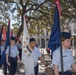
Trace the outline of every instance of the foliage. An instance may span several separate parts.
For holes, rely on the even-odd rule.
[[[6,23],[6,25],[9,18],[10,20],[10,18],[14,20],[15,24],[14,22],[13,27],[20,27],[18,34],[18,36],[19,36],[23,29],[23,15],[27,15],[29,23],[30,23],[30,27],[28,27],[30,35],[31,34],[32,36],[32,34],[36,35],[43,34],[42,32],[43,28],[47,28],[46,29],[48,33],[49,29],[50,31],[53,24],[53,17],[55,5],[54,0],[0,0],[0,22]],[[68,19],[76,18],[76,0],[60,0],[61,5],[61,9],[64,22],[66,20],[64,19],[70,18]],[[41,2],[38,2],[39,1]]]

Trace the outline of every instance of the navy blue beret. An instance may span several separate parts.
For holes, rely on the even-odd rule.
[[[35,38],[30,38],[29,42],[30,40],[30,42],[35,41],[36,41]]]
[[[66,39],[70,39],[71,38],[71,34],[68,32],[63,32],[62,31],[61,36]]]
[[[11,40],[16,40],[15,37],[11,37]]]

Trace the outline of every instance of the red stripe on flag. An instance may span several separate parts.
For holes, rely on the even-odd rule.
[[[5,40],[6,40],[6,37],[7,27],[3,25],[2,30],[2,39]]]
[[[28,18],[29,17],[25,16],[26,25],[28,25]]]
[[[10,18],[8,21],[8,27],[10,31]],[[10,36],[11,38],[13,36],[13,32],[12,31],[10,32],[9,30]]]
[[[55,0],[55,2],[57,6],[60,16],[61,16],[60,4],[60,0]]]
[[[8,20],[8,27],[10,24],[10,20]]]

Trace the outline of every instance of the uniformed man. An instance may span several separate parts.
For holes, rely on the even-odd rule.
[[[47,67],[48,65],[44,60],[40,52],[38,47],[36,47],[36,42],[35,38],[30,38],[30,43],[29,48],[31,48],[33,57],[34,65],[35,75],[38,75],[38,61],[37,63],[38,59],[40,59],[43,64]]]
[[[7,47],[6,52],[6,61],[8,65],[10,67],[10,71],[9,69],[10,72],[10,75],[15,75],[17,67],[17,58],[20,62],[19,53],[19,52],[15,44],[15,37],[11,37],[10,44],[10,57],[9,54],[9,47]],[[10,63],[9,60],[9,56],[10,58]]]
[[[22,56],[21,58],[22,54],[22,44],[20,40],[19,43],[17,45],[19,52],[19,56],[21,60]]]
[[[63,75],[72,75],[71,69],[72,70],[73,69],[76,73],[76,65],[73,58],[71,50],[69,49],[71,44],[71,40],[70,37],[71,39],[71,34],[68,32],[62,32],[62,38],[61,36],[62,40],[62,46],[63,60],[63,66],[64,70]],[[55,75],[62,75],[61,69],[61,65],[60,52],[60,46],[58,49],[53,52],[53,57],[52,61],[54,72]]]

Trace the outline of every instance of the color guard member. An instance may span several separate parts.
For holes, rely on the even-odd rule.
[[[72,75],[72,71],[71,73],[72,68],[76,73],[76,65],[73,58],[72,53],[73,52],[69,49],[71,44],[71,40],[70,37],[71,39],[71,34],[68,32],[62,32],[62,36],[61,34],[62,38],[61,36],[62,42],[62,46],[63,60],[63,71],[64,69],[63,75]],[[55,75],[62,75],[61,69],[61,65],[60,52],[60,47],[53,52],[53,57],[52,61],[54,72]]]
[[[20,61],[20,58],[19,58],[19,52],[15,44],[15,37],[11,37],[11,40],[10,40],[10,56],[9,56],[9,47],[7,47],[7,49],[6,49],[6,61],[8,65],[11,68],[9,70],[10,71],[10,75],[15,75],[17,69],[17,59]],[[11,59],[9,60],[9,58]],[[10,61],[10,62],[9,62]]]
[[[36,42],[35,38],[30,38],[30,43],[29,47],[32,51],[33,61],[34,59],[34,65],[35,75],[38,75],[38,59],[40,59],[43,64],[47,67],[48,65],[44,60],[39,50],[40,49],[36,47]]]

